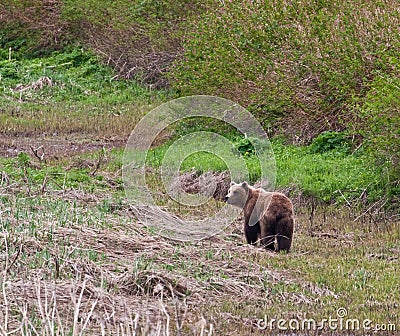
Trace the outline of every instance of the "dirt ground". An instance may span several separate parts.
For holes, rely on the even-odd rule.
[[[7,134],[0,134],[0,157],[16,157],[19,153],[24,152],[33,155],[43,156],[44,159],[58,159],[94,151],[101,149],[121,148],[125,147],[126,139],[113,137],[114,138],[105,138],[98,135],[90,134],[78,134],[61,135],[36,135],[21,136],[23,135],[14,136]]]

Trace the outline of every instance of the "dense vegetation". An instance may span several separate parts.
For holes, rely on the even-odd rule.
[[[14,96],[20,94],[25,85],[46,76],[61,84],[62,90],[50,88],[49,83],[42,83],[56,100],[78,99],[85,92],[96,91],[103,100],[122,100],[114,95],[128,86],[121,79],[135,79],[153,87],[170,87],[175,95],[202,94],[218,95],[237,101],[254,113],[271,136],[283,135],[290,144],[309,144],[319,135],[320,153],[329,150],[329,144],[345,137],[350,148],[345,151],[363,153],[377,162],[375,172],[385,183],[380,196],[397,197],[399,188],[400,118],[400,81],[398,74],[400,70],[398,29],[400,17],[397,1],[359,2],[289,1],[281,0],[262,2],[133,1],[81,1],[77,0],[45,2],[34,0],[25,1],[7,0],[1,4],[1,78],[4,90],[20,85]],[[143,89],[133,84],[123,93],[125,101],[141,94]],[[71,50],[72,45],[81,46],[97,55],[109,67],[101,67],[94,56],[75,49]]]

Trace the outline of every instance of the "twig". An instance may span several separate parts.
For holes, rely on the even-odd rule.
[[[5,184],[9,184],[10,179],[8,175],[7,176],[6,172],[2,171],[1,174],[1,179],[0,184],[7,183]]]
[[[54,255],[55,269],[55,279],[58,279],[60,276],[60,265],[58,255],[56,255],[58,254]]]
[[[7,273],[16,261],[20,254],[22,250],[22,246],[24,245],[21,244],[19,249],[16,254],[12,262],[5,268],[5,272]]]
[[[104,160],[105,154],[106,153],[104,145],[101,151],[100,151],[98,159],[94,169],[90,174],[93,176],[95,176],[96,172],[97,172]]]
[[[363,213],[353,220],[354,222],[356,221],[368,213],[369,215],[369,211],[374,207],[382,201],[380,200],[374,203]],[[383,203],[379,209],[380,209],[384,206],[385,202],[383,202]]]
[[[48,179],[48,177],[47,172],[43,180],[43,182],[41,188],[41,194],[44,194],[46,187]]]
[[[213,330],[213,324],[210,323],[209,327],[209,331],[208,335],[211,336],[212,336]]]
[[[56,314],[57,308],[56,310],[57,305],[56,296],[56,288],[54,285],[52,295],[53,304],[51,320],[52,321],[51,330],[52,334],[50,335],[54,335],[55,329],[55,320]]]
[[[28,308],[26,302],[23,307],[22,307],[18,305],[18,307],[23,317],[23,323],[21,323],[20,329],[24,328],[26,330],[30,330],[33,331],[35,335],[39,335],[32,323],[29,319],[28,316]],[[28,324],[30,328],[31,329],[28,329]],[[61,327],[61,324],[60,325]]]
[[[5,335],[8,329],[8,301],[6,291],[6,280],[7,272],[9,264],[8,248],[7,233],[4,235],[5,253],[5,266],[3,274],[2,289],[3,296],[4,302],[4,310],[5,308],[4,317],[4,328],[1,329],[5,331]]]
[[[181,336],[182,335],[181,332],[182,327],[184,318],[186,314],[187,310],[187,308],[186,307],[185,312],[182,320],[181,321],[180,316],[178,304],[178,300],[176,300],[175,303],[176,321],[177,332],[177,336]]]
[[[23,170],[24,175],[23,176],[23,180],[27,187],[27,193],[30,197],[31,193],[31,190],[29,184],[28,175],[26,167],[24,167]]]
[[[80,333],[80,335],[83,335],[83,332],[86,328],[88,324],[90,319],[92,316],[94,310],[99,300],[99,297],[97,297],[92,306],[91,309],[87,315],[86,321],[85,322]]]
[[[170,316],[166,310],[165,305],[163,303],[163,291],[161,291],[161,293],[160,304],[163,312],[166,316],[167,318],[165,330],[165,335],[168,336],[169,336]]]
[[[45,152],[44,149],[43,145],[40,146],[35,149],[33,146],[30,146],[31,149],[35,157],[39,159],[40,162],[44,161]],[[40,156],[39,154],[39,150],[42,150],[42,154]]]
[[[46,68],[50,69],[63,66],[68,65],[74,64],[71,62],[67,62],[65,63],[55,65],[47,66]]]
[[[339,189],[335,192],[339,192],[340,194],[343,198],[349,207],[351,207],[351,204],[350,203],[344,195],[340,189]]]
[[[43,325],[46,321],[47,323],[47,311],[46,314],[44,313],[41,300],[41,289],[40,280],[38,279],[36,279],[36,287],[35,285],[37,299],[38,307],[40,313],[42,318],[42,323]],[[45,300],[45,304],[47,309],[47,294],[45,289],[45,296],[44,294]],[[46,329],[48,328],[46,327],[45,327]]]

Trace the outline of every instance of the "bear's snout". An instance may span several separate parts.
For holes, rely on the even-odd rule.
[[[229,198],[230,197],[226,195],[224,199],[225,199],[225,202],[227,202]]]

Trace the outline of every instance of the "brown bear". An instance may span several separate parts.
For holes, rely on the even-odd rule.
[[[249,244],[256,245],[259,239],[263,247],[268,250],[289,252],[292,241],[294,226],[294,217],[292,201],[282,193],[276,192],[268,192],[261,188],[255,188],[251,186],[246,182],[239,184],[232,182],[225,199],[227,203],[243,209],[244,217],[244,232],[246,239]],[[275,250],[275,240],[277,245]]]

